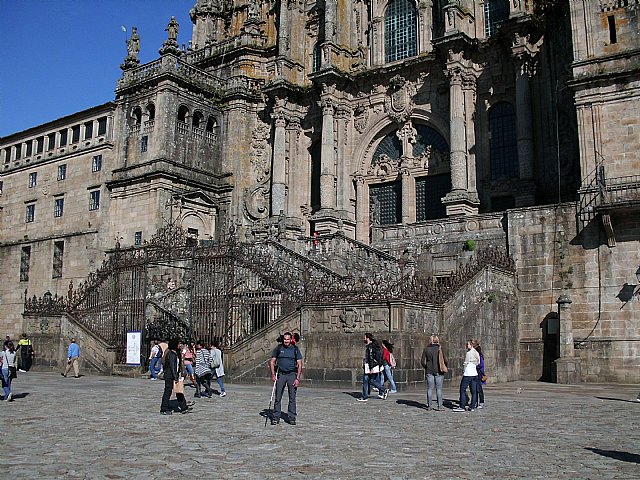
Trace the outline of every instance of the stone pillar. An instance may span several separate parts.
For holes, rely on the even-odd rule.
[[[356,220],[357,224],[356,231],[356,240],[367,244],[369,240],[369,201],[367,195],[367,190],[368,190],[363,177],[359,176],[355,177],[356,187]]]
[[[321,209],[334,209],[336,205],[335,178],[335,149],[334,145],[335,141],[334,126],[334,106],[332,100],[326,98],[322,100],[322,110],[323,114],[322,127],[321,152],[321,177],[320,179]]]
[[[416,219],[415,196],[415,180],[408,168],[401,168],[400,175],[401,179],[402,199],[402,223],[404,224],[415,223]]]
[[[288,154],[289,160],[289,167],[287,199],[285,213],[289,216],[302,218],[300,207],[309,201],[307,200],[308,188],[308,184],[310,177],[309,162],[303,161],[299,161],[299,144],[301,129],[301,118],[293,116],[289,118],[286,129],[288,140],[289,150]]]
[[[372,44],[373,56],[372,61],[373,65],[380,65],[384,64],[384,40],[383,36],[384,26],[384,17],[377,17],[372,19],[371,23],[372,33]]]
[[[325,42],[333,42],[335,35],[336,31],[337,11],[337,7],[336,0],[325,0],[325,13],[324,17],[325,35]]]
[[[450,157],[451,173],[452,191],[466,191],[467,187],[466,182],[467,175],[466,168],[466,136],[464,118],[464,97],[462,89],[462,72],[458,69],[449,70],[450,86]]]
[[[280,2],[280,13],[278,33],[279,34],[278,51],[278,55],[282,56],[286,56],[290,48],[290,11],[289,13],[290,4],[287,0]]]
[[[278,216],[280,212],[285,210],[285,168],[286,156],[285,131],[286,121],[281,113],[277,113],[273,115],[275,128],[274,133],[272,168],[271,207],[271,216]]]
[[[336,105],[335,113],[336,127],[335,139],[339,148],[335,151],[336,175],[336,182],[337,186],[336,197],[337,197],[336,204],[337,209],[346,211],[350,209],[350,199],[352,194],[350,174],[352,173],[349,169],[350,163],[345,157],[350,150],[348,146],[349,141],[348,126],[352,113],[351,109],[347,104]]]
[[[572,302],[567,295],[562,295],[557,299],[560,334],[560,357],[555,361],[557,374],[557,383],[562,384],[573,384],[580,383],[580,365],[578,360],[575,356],[572,322],[572,317],[570,307]]]

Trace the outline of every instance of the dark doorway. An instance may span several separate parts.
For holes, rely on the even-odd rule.
[[[557,375],[555,362],[560,356],[560,343],[559,320],[557,312],[550,312],[544,318],[540,325],[542,329],[543,341],[543,356],[542,375],[539,380],[546,382],[557,383]]]

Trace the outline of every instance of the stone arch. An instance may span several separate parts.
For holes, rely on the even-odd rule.
[[[148,121],[152,121],[155,119],[155,115],[156,111],[155,105],[153,102],[149,102],[151,103],[148,103],[145,109]]]
[[[192,120],[192,126],[195,128],[202,128],[202,126],[204,122],[204,116],[202,112],[198,110],[196,110],[193,115]]]
[[[142,110],[140,106],[137,106],[132,109],[131,118],[131,124],[134,125],[140,125],[142,122]]]
[[[213,116],[209,116],[207,120],[206,127],[206,131],[212,133],[213,133],[218,126],[217,119]]]
[[[180,105],[177,112],[177,120],[180,122],[187,123],[187,118],[189,115],[189,109],[188,107],[184,105]]]

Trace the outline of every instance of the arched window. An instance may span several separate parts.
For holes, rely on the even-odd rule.
[[[322,63],[322,52],[320,44],[320,42],[319,42],[317,43],[316,43],[313,49],[312,68],[312,72],[316,72],[320,70]]]
[[[485,36],[488,37],[492,36],[496,32],[497,26],[509,18],[510,11],[509,0],[485,0],[484,6],[485,26]]]
[[[378,145],[373,155],[371,163],[373,165],[377,164],[381,155],[387,155],[391,160],[396,160],[400,158],[402,154],[402,145],[396,134],[396,132],[394,131],[383,138],[381,142]]]
[[[514,107],[510,103],[504,102],[500,102],[491,108],[489,112],[490,161],[491,179],[495,180],[502,177],[511,178],[519,178],[519,171],[517,147],[516,116]]]
[[[135,107],[132,113],[133,121],[134,125],[140,125],[142,120],[142,111],[140,107]]]
[[[214,132],[214,130],[217,126],[217,123],[214,117],[209,117],[207,121],[206,127],[206,131],[209,132]]]
[[[153,103],[149,103],[146,108],[146,112],[148,116],[148,120],[152,122],[155,118],[155,106]]]
[[[445,154],[449,153],[449,147],[443,136],[436,130],[426,125],[418,124],[413,125],[417,131],[416,142],[413,147],[413,157],[420,157],[429,145],[436,150]]]
[[[417,55],[417,31],[416,8],[414,2],[410,0],[390,0],[385,13],[385,60],[387,63],[392,62]]]
[[[200,128],[203,123],[204,119],[204,117],[202,113],[198,111],[196,111],[193,116],[192,122],[192,126],[195,128]]]
[[[185,123],[186,123],[186,118],[188,114],[188,110],[186,106],[180,106],[178,110],[178,121]]]

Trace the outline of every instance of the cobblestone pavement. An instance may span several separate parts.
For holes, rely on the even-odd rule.
[[[127,378],[91,376],[66,379],[57,374],[32,372],[20,375],[13,385],[15,401],[0,404],[3,435],[0,478],[127,479],[176,478],[187,475],[218,479],[239,478],[266,479],[286,477],[344,479],[374,477],[379,479],[462,478],[628,479],[640,477],[640,403],[635,402],[638,386],[604,385],[570,386],[525,382],[486,386],[486,408],[465,413],[425,411],[423,391],[393,394],[386,400],[370,399],[367,404],[354,401],[360,394],[354,389],[300,388],[298,396],[298,425],[265,426],[264,413],[269,404],[271,386],[228,385],[226,398],[197,399],[193,411],[185,415],[160,416],[159,407],[164,382]],[[445,399],[454,401],[458,395],[454,387],[445,389]],[[194,390],[186,387],[188,400],[192,399]]]

